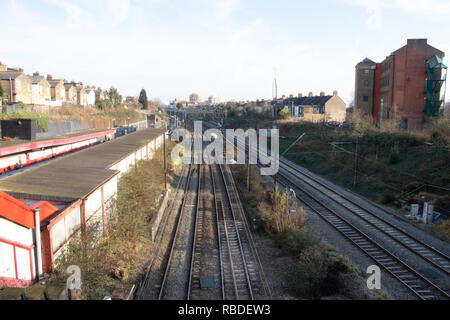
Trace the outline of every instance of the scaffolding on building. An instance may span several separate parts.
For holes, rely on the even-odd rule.
[[[442,59],[435,55],[427,60],[427,80],[425,94],[426,92],[426,100],[425,104],[424,111],[428,116],[436,116],[440,114],[444,111],[443,107],[445,102],[446,87],[447,71],[447,66],[443,65]]]

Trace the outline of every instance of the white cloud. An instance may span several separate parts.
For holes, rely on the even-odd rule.
[[[44,0],[44,2],[55,5],[65,10],[68,15],[67,24],[67,26],[71,29],[75,29],[80,27],[81,25],[81,18],[82,12],[80,8],[69,1],[63,0]]]
[[[125,20],[127,19],[130,7],[130,0],[108,0],[108,5],[109,11],[112,17],[113,21],[115,25],[119,24]]]
[[[366,9],[367,17],[367,27],[372,30],[376,30],[380,28],[382,23],[382,11],[386,9],[398,9],[412,15],[417,15],[431,17],[435,19],[447,19],[450,14],[450,0],[337,0],[343,3],[360,6]]]
[[[221,19],[225,19],[226,18],[237,8],[239,4],[239,0],[219,0],[215,2],[216,4],[216,16]]]

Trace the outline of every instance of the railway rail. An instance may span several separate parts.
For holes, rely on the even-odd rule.
[[[424,300],[437,299],[450,299],[449,290],[441,288],[374,240],[353,222],[336,213],[323,201],[318,199],[318,193],[352,213],[372,228],[381,233],[447,275],[450,269],[450,259],[446,254],[428,245],[381,217],[372,212],[367,208],[332,188],[325,183],[301,170],[282,158],[280,162],[280,171],[279,176],[285,186],[295,189],[297,198],[361,250],[412,292],[419,298]],[[314,194],[306,190],[298,181],[305,183],[311,188],[315,190]]]
[[[447,275],[450,275],[450,257],[444,253],[428,245],[420,240],[413,237],[403,230],[388,221],[382,217],[374,213],[360,204],[338,191],[333,189],[328,185],[303,171],[286,161],[281,161],[285,166],[283,169],[301,179],[315,190],[334,201],[334,202],[350,211],[365,222],[378,230],[410,251],[419,256]]]
[[[247,225],[242,221],[242,217],[236,215],[235,208],[239,208],[239,199],[236,195],[235,186],[228,187],[231,182],[223,166],[216,165],[190,165],[183,198],[176,221],[175,233],[171,241],[167,262],[159,291],[158,300],[168,299],[207,300],[255,300],[254,288],[260,293],[258,282],[261,278],[259,265],[254,253],[254,246],[248,234]],[[188,265],[188,271],[185,275],[176,270],[181,265]],[[185,288],[183,297],[173,291],[175,287],[180,291],[180,286]],[[181,235],[188,232],[191,236]],[[185,252],[181,254],[176,252]]]

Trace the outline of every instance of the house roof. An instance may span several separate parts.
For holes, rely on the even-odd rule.
[[[60,84],[62,80],[48,80],[49,83],[52,88],[54,88]]]
[[[291,101],[293,101],[295,105],[300,106],[323,106],[334,96],[315,96],[311,97],[307,97],[295,98],[288,99]]]
[[[366,63],[375,64],[375,62],[370,59],[366,57],[366,58],[359,63],[359,64]]]
[[[33,85],[38,84],[43,80],[45,80],[45,77],[43,76],[29,76],[30,79]]]
[[[68,90],[71,90],[69,89],[73,87],[74,88],[76,87],[71,83],[64,83],[64,87]]]
[[[4,72],[0,72],[0,80],[4,80],[15,79],[24,74],[23,72],[15,71],[6,71]]]

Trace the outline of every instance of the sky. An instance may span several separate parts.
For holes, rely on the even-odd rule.
[[[442,0],[197,0],[0,0],[0,61],[11,67],[22,67],[28,75],[37,72],[108,89],[114,85],[123,96],[138,96],[141,89],[145,88],[150,99],[159,99],[166,103],[176,98],[188,99],[190,93],[197,92],[205,99],[213,95],[224,101],[239,100],[272,99],[272,79],[277,78],[279,95],[339,92],[339,96],[348,104],[353,100],[355,77],[355,65],[366,57],[379,63],[392,52],[405,45],[408,38],[427,38],[429,44],[445,52],[450,53],[450,0]]]

